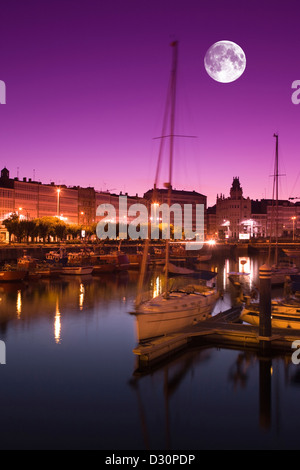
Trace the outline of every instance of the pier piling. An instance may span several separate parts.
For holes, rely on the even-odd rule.
[[[261,266],[259,271],[260,285],[260,305],[259,312],[260,316],[259,325],[259,333],[260,345],[263,351],[269,348],[270,343],[272,334],[271,313],[271,268],[267,265]]]

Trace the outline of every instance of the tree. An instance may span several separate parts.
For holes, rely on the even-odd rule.
[[[67,227],[66,223],[58,219],[54,222],[54,223],[53,227],[55,236],[60,240],[63,240],[65,237],[67,233]]]
[[[24,220],[19,223],[23,225],[24,236],[25,234],[27,241],[28,244],[29,242],[29,237],[30,237],[32,241],[33,239],[37,234],[38,232],[37,228],[37,224],[35,220]]]
[[[39,238],[43,239],[43,243],[46,243],[47,238],[50,234],[53,229],[53,218],[51,217],[44,217],[39,219],[35,219],[36,227],[36,231]]]
[[[67,233],[72,236],[73,240],[74,239],[78,238],[81,234],[82,226],[78,224],[72,224],[67,227]]]
[[[11,239],[12,235],[17,236],[18,231],[19,217],[16,213],[12,213],[9,218],[4,220],[2,223],[6,228],[9,234],[9,243],[11,243]]]

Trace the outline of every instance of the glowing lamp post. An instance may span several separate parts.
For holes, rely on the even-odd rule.
[[[60,217],[60,197],[61,189],[57,189],[57,217]]]
[[[293,242],[295,239],[295,224],[296,216],[294,216],[292,217],[293,225]]]

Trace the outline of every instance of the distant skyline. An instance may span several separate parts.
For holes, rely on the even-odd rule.
[[[153,187],[158,153],[158,141],[153,139],[161,134],[164,107],[171,64],[171,40],[179,40],[178,86],[175,129],[178,134],[195,135],[196,139],[176,138],[173,185],[175,189],[194,190],[208,196],[208,207],[215,203],[217,194],[228,196],[234,175],[238,176],[245,196],[253,199],[270,198],[272,194],[275,148],[274,132],[279,134],[280,178],[279,199],[300,196],[299,138],[300,106],[292,103],[292,83],[300,78],[298,53],[300,42],[299,23],[300,5],[296,0],[281,1],[163,0],[142,1],[138,0],[54,0],[50,2],[11,0],[1,5],[0,54],[0,79],[6,83],[6,105],[0,105],[0,166],[9,168],[11,176],[32,178],[47,184],[53,181],[57,184],[91,186],[98,190],[142,195]],[[204,56],[211,45],[220,40],[233,41],[244,50],[247,62],[246,71],[233,83],[217,83],[207,73],[204,66]]]

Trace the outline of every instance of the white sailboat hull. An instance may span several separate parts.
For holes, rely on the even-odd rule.
[[[138,340],[143,341],[152,338],[169,334],[180,331],[184,328],[195,324],[206,319],[210,316],[218,298],[218,294],[212,289],[203,294],[195,293],[189,294],[181,292],[170,292],[169,299],[165,299],[163,295],[155,298],[141,305],[139,309],[135,314],[137,319],[137,326]]]

